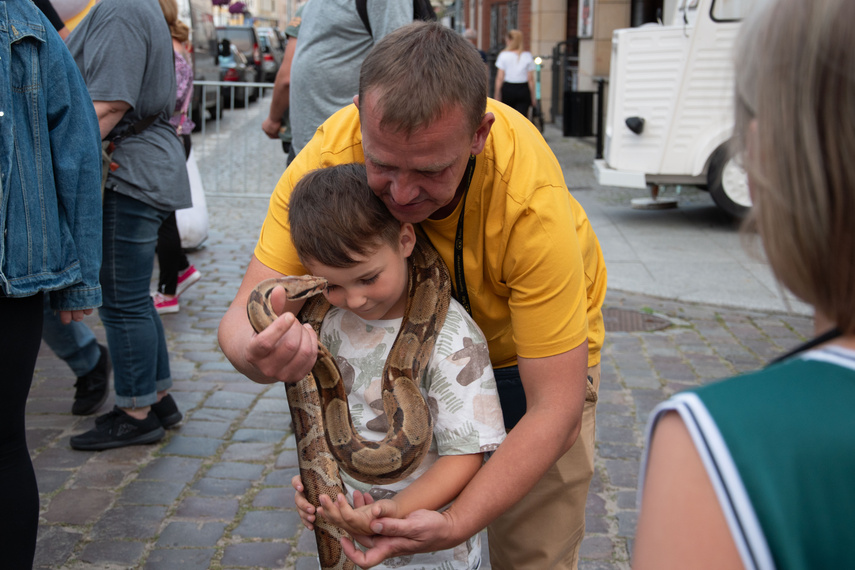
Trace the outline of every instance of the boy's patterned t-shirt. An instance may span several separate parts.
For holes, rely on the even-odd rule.
[[[348,494],[354,490],[369,491],[377,499],[390,497],[406,487],[428,469],[440,455],[457,455],[487,452],[496,449],[505,436],[504,424],[487,344],[480,330],[461,305],[452,299],[445,322],[438,336],[431,360],[423,371],[420,388],[430,408],[434,425],[431,449],[415,472],[406,479],[391,485],[375,486],[364,484],[342,473]],[[335,358],[347,390],[349,405],[355,426],[364,439],[379,440],[385,436],[388,425],[383,409],[381,395],[381,374],[402,320],[365,321],[349,311],[332,307],[322,323],[320,339]],[[395,558],[386,561],[387,568],[463,569],[476,568],[480,560],[480,542],[477,536],[448,551]]]

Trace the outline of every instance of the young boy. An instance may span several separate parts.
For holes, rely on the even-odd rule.
[[[380,440],[386,435],[387,424],[380,397],[381,373],[402,322],[408,298],[408,260],[417,242],[413,225],[396,220],[368,186],[364,164],[346,164],[309,172],[296,186],[289,202],[289,219],[293,243],[307,272],[328,279],[329,285],[324,294],[331,305],[321,326],[320,339],[336,359],[346,385],[350,386],[349,403],[355,427],[365,439]],[[450,504],[482,465],[484,453],[494,450],[505,437],[502,414],[485,338],[459,303],[452,299],[429,363],[418,381],[433,418],[433,440],[430,450],[414,474],[392,485],[374,486],[363,484],[342,472],[343,480],[357,507],[353,509],[344,501],[324,501],[324,508],[340,512],[348,520],[350,534],[372,534],[367,526],[375,517],[371,510],[378,504],[364,506],[363,492],[380,502],[388,516],[402,517],[418,509],[438,510]],[[454,549],[387,560],[388,567],[401,568],[474,569],[480,565],[481,549],[477,535]],[[303,496],[299,475],[294,480],[298,509],[305,525],[311,530],[315,510]]]

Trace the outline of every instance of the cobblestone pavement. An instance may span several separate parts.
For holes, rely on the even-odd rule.
[[[268,203],[263,198],[209,197],[210,233],[204,247],[190,256],[204,278],[182,296],[180,313],[164,316],[175,384],[173,393],[186,418],[158,444],[100,452],[77,452],[69,447],[68,437],[91,428],[95,418],[71,416],[74,376],[45,346],[39,358],[27,410],[28,439],[38,479],[41,501],[41,514],[36,568],[132,568],[149,569],[258,568],[315,569],[313,536],[301,530],[288,481],[296,471],[296,455],[283,386],[258,386],[235,372],[217,346],[216,333],[219,320],[234,295],[252,251]],[[596,470],[588,501],[587,535],[583,543],[581,568],[586,570],[627,569],[637,517],[636,489],[644,423],[654,405],[676,391],[763,365],[768,359],[811,335],[811,320],[805,317],[702,306],[610,291],[605,307],[628,309],[632,314],[666,319],[667,328],[654,332],[609,332],[604,350],[598,419]],[[103,343],[103,329],[95,315],[87,319]],[[112,395],[101,409],[101,414],[113,406]]]

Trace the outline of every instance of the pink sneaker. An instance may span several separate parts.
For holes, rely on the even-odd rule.
[[[182,294],[187,289],[201,279],[202,275],[191,263],[184,271],[179,274],[176,289],[176,298]]]
[[[168,298],[159,292],[156,292],[151,295],[158,314],[166,314],[179,312],[179,304],[178,297]]]

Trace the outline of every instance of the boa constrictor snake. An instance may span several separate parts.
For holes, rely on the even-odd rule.
[[[317,508],[320,495],[335,497],[344,490],[338,468],[358,480],[372,484],[388,484],[405,478],[417,468],[430,447],[433,427],[430,411],[419,389],[421,373],[431,357],[438,332],[444,322],[451,296],[451,286],[448,270],[433,247],[418,241],[409,262],[409,289],[404,318],[384,368],[382,379],[382,400],[389,426],[385,439],[376,442],[362,439],[353,426],[344,385],[336,362],[326,347],[319,342],[317,360],[310,374],[295,384],[286,384],[286,391],[297,441],[300,473],[307,500]],[[269,296],[275,287],[282,286],[289,300],[309,299],[298,316],[301,322],[310,323],[317,333],[330,304],[319,294],[326,288],[326,279],[311,276],[289,276],[261,282],[251,293],[247,303],[249,321],[257,332],[264,330],[277,316],[270,305]],[[353,563],[344,556],[340,543],[344,531],[318,517],[314,525],[321,567],[325,569],[354,569]]]

